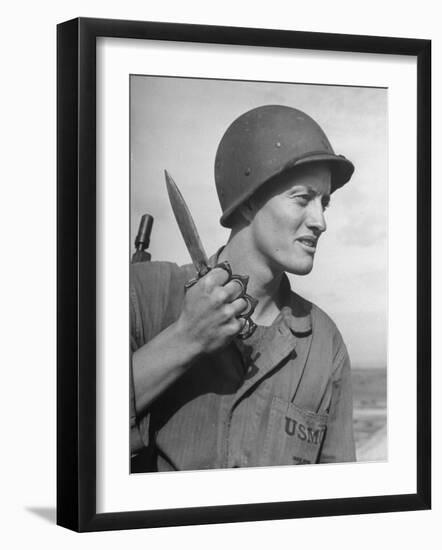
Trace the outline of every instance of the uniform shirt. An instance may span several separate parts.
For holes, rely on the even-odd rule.
[[[272,325],[268,327],[259,326],[251,338],[243,341],[235,339],[223,350],[200,358],[144,411],[137,410],[131,375],[131,435],[132,471],[154,471],[284,465],[355,461],[352,414],[352,402],[349,357],[340,333],[331,319],[320,309],[291,291],[289,283],[285,277],[285,305]],[[164,262],[147,262],[133,265],[131,275],[131,350],[135,351],[176,320],[180,313],[184,296],[184,283],[196,274],[193,266],[179,267],[175,264]]]

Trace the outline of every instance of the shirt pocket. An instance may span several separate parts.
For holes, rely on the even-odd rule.
[[[272,401],[267,432],[265,438],[261,466],[268,466],[302,464],[309,464],[317,462],[327,428],[328,415],[324,414],[318,414],[302,409],[291,402],[286,401],[275,396]]]

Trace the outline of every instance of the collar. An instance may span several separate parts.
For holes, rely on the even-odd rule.
[[[235,404],[256,384],[280,365],[288,357],[297,358],[291,365],[291,376],[299,381],[302,376],[312,340],[305,338],[311,334],[311,304],[292,292],[287,277],[284,273],[282,284],[284,285],[283,294],[286,303],[271,326],[259,326],[249,339],[243,341],[234,338],[235,344],[241,354],[246,368],[245,381],[237,393]]]
[[[283,301],[284,305],[278,317],[275,321],[276,322],[280,316],[282,322],[295,334],[299,336],[305,336],[311,333],[312,329],[312,325],[311,314],[312,304],[291,290],[290,283],[286,274],[284,273],[281,285],[282,285]]]

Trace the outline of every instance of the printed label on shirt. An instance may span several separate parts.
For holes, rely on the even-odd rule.
[[[286,416],[285,419],[285,431],[287,435],[296,437],[302,441],[306,441],[313,444],[318,445],[321,443],[323,435],[326,429],[326,425],[323,425],[317,428],[313,428],[308,426],[293,418]]]
[[[327,428],[327,415],[319,414],[304,410],[291,403],[275,397],[272,402],[272,407],[264,447],[261,465],[308,464],[317,462]]]

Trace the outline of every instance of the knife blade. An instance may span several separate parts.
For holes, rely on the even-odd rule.
[[[204,276],[210,269],[208,263],[208,259],[189,209],[178,187],[169,173],[165,169],[165,176],[167,189],[172,209],[179,228],[199,277]]]

